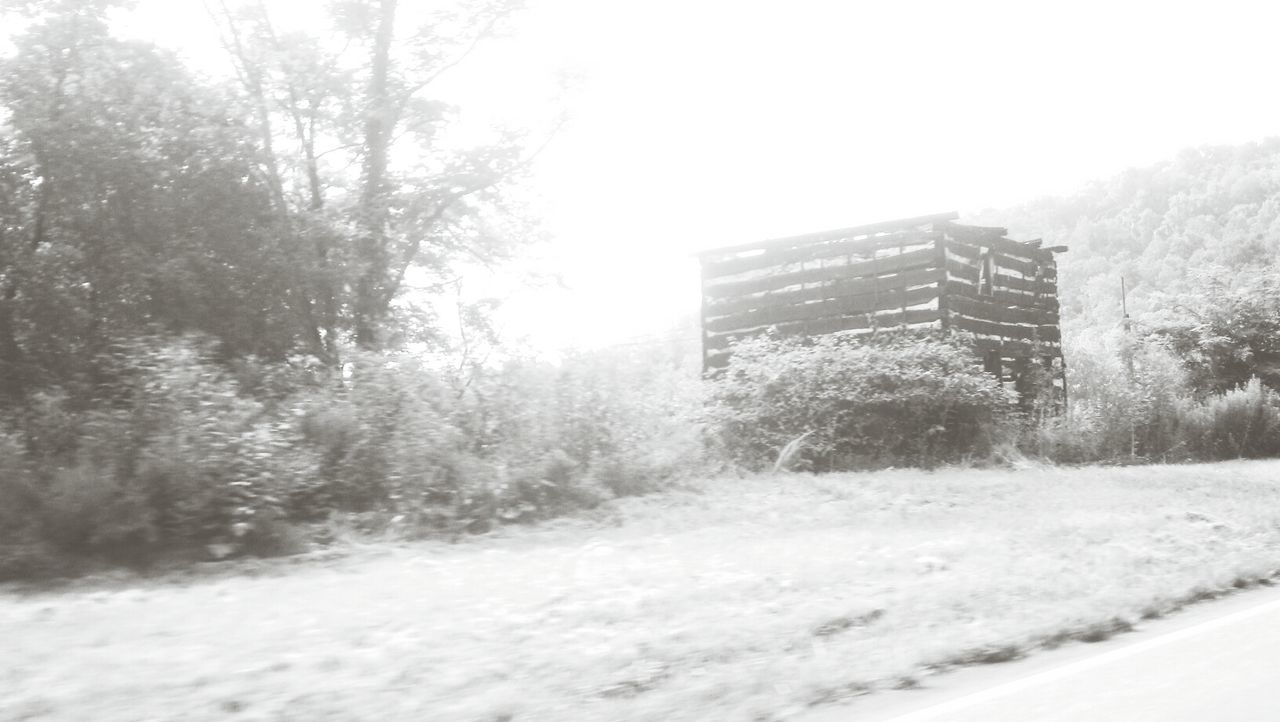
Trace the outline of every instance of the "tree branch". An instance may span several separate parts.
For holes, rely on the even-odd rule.
[[[446,195],[439,205],[421,224],[424,228],[428,228],[441,220],[449,209],[456,203],[477,193],[493,188],[518,172],[529,167],[547,148],[568,121],[562,117],[557,124],[531,153],[514,164],[508,169],[485,181]],[[390,303],[401,287],[408,268],[412,266],[421,248],[423,234],[419,233],[412,237],[407,248],[389,280],[383,303]]]
[[[419,92],[428,86],[447,72],[463,63],[479,46],[486,39],[490,37],[497,24],[505,15],[504,13],[495,13],[460,54],[437,69],[419,82],[407,89],[400,103],[401,110]]]

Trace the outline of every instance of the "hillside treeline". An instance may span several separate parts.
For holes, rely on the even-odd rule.
[[[1186,149],[1173,159],[1144,168],[1129,170],[1109,180],[1094,182],[1072,196],[1038,199],[1010,209],[983,211],[971,219],[1007,227],[1016,239],[1044,238],[1047,245],[1069,245],[1070,251],[1059,256],[1063,318],[1068,328],[1098,327],[1117,323],[1121,317],[1121,276],[1127,285],[1130,314],[1137,316],[1167,307],[1169,299],[1195,295],[1236,278],[1241,285],[1253,284],[1272,271],[1280,252],[1280,137],[1243,145]]]
[[[1059,278],[1071,409],[1069,415],[1037,434],[1036,450],[1058,460],[1179,460],[1227,455],[1270,455],[1275,448],[1274,393],[1280,386],[1280,219],[1280,137],[1245,145],[1188,149],[1170,160],[1093,183],[1072,196],[1038,199],[1014,208],[977,214],[977,221],[1005,226],[1018,238],[1043,238],[1047,245],[1067,245],[1070,251],[1059,256]],[[1185,431],[1206,426],[1219,429],[1218,451],[1210,454]],[[1122,277],[1129,318],[1122,318]]]

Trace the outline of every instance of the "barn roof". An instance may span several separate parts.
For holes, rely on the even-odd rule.
[[[843,239],[856,236],[863,236],[955,220],[959,218],[959,212],[950,212],[881,222],[865,225],[751,242],[708,249],[696,254],[701,258],[723,254],[729,254],[755,250],[773,250]],[[998,230],[1005,231],[1000,235],[1008,235],[1004,228]]]

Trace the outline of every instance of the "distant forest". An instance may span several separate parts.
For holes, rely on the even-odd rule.
[[[1064,330],[1070,335],[1086,328],[1113,327],[1121,320],[1120,277],[1126,279],[1130,316],[1145,317],[1186,305],[1187,296],[1200,297],[1212,285],[1268,287],[1280,245],[1280,137],[1238,146],[1204,147],[1182,151],[1176,158],[1144,168],[1128,170],[1108,180],[1093,183],[1072,196],[1044,198],[1003,210],[988,210],[965,217],[967,222],[1008,227],[1014,239],[1044,238],[1045,245],[1068,245],[1070,250],[1058,257]]]

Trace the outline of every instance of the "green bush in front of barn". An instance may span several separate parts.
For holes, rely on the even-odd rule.
[[[831,335],[805,340],[758,337],[734,345],[731,367],[710,383],[710,399],[707,409],[709,430],[731,458],[750,468],[764,468],[776,463],[786,449],[790,467],[822,471],[848,470],[897,466],[930,466],[988,455],[996,446],[1012,440],[1017,434],[1017,398],[982,368],[966,341],[929,335],[887,333],[861,337]]]

